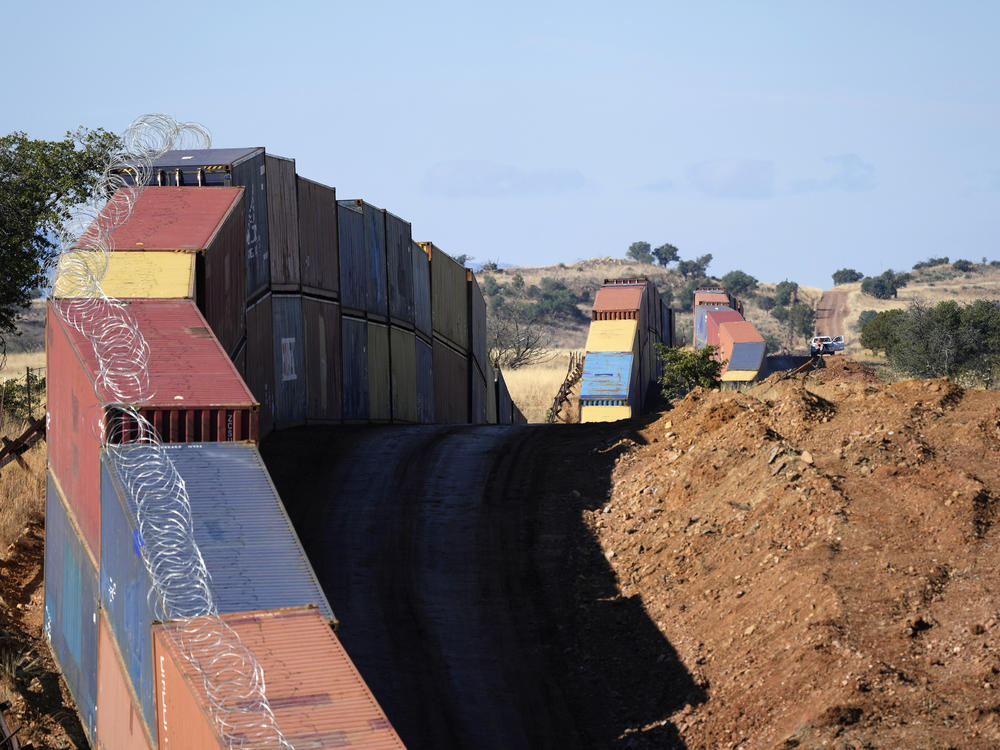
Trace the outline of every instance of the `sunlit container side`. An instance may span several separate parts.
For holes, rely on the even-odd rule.
[[[360,207],[353,201],[338,201],[337,215],[340,295],[343,313],[348,313],[363,317],[367,306],[368,267],[365,240],[364,217]]]
[[[419,422],[418,407],[416,337],[414,331],[404,330],[393,326],[390,330],[391,398],[392,419],[393,423],[415,423]]]
[[[486,424],[499,424],[496,371],[491,367],[486,370]]]
[[[469,332],[469,340],[471,359],[478,365],[480,372],[484,373],[487,367],[487,308],[485,298],[472,269],[466,269],[467,288]]]
[[[640,357],[632,352],[591,352],[586,354],[580,393],[581,421],[612,421],[616,419],[628,418],[638,413],[640,406],[638,397]]]
[[[342,315],[341,328],[343,384],[343,417],[345,421],[356,422],[368,422],[370,413],[369,404],[368,349],[368,326],[365,320]]]
[[[325,298],[339,299],[340,279],[338,243],[338,211],[335,188],[298,176],[297,181],[299,251],[300,274],[303,292]]]
[[[98,620],[99,634],[97,691],[97,747],[109,750],[152,750],[157,746],[151,733],[155,727],[155,713],[147,719],[143,716],[142,708],[129,680],[122,656],[115,641],[106,613],[102,608]]]
[[[591,322],[585,347],[585,352],[607,352],[638,351],[638,320],[595,320]]]
[[[135,298],[196,299],[196,255],[191,253],[162,252],[158,253],[111,252],[108,258],[107,270],[101,281],[101,289],[109,298]]]
[[[323,423],[338,422],[342,419],[342,408],[341,329],[340,307],[338,303],[309,297],[302,297],[307,394],[306,421]]]
[[[710,311],[705,315],[706,345],[720,347],[720,326],[725,323],[736,322],[744,322],[743,316],[735,310],[729,309],[715,310]]]
[[[720,339],[722,350],[728,353],[728,363],[721,377],[722,381],[749,381],[755,379],[762,366],[767,348],[762,337],[752,324],[744,321],[723,323],[720,327]]]
[[[367,345],[368,363],[369,419],[374,422],[388,422],[392,420],[391,369],[389,327],[383,323],[368,321],[368,341]]]
[[[191,253],[195,255],[195,300],[227,353],[232,357],[245,334],[245,213],[243,188],[200,189],[195,187],[148,187],[136,195],[131,189],[120,190],[102,210],[98,218],[81,237],[79,244],[84,246],[102,232],[110,230],[109,244],[114,253]],[[174,297],[173,292],[131,296],[144,297]],[[131,203],[131,211],[123,223],[116,223],[116,217],[125,214]],[[111,294],[111,283],[105,293],[111,296],[126,297],[121,293]],[[57,285],[53,296],[64,296]],[[164,281],[178,281],[167,276]]]
[[[415,338],[417,390],[417,421],[422,424],[434,423],[435,419],[434,364],[433,349],[431,344],[418,337]]]
[[[150,349],[146,366],[149,398],[140,405],[140,413],[153,424],[163,442],[258,441],[259,434],[259,406],[192,300],[133,300],[121,303],[121,310],[132,317]],[[101,370],[92,344],[57,312],[73,302],[67,299],[48,302],[46,338],[49,423],[48,438],[49,462],[95,556],[100,552],[99,456],[103,423],[114,426],[105,437],[110,442],[123,442],[135,437],[136,424],[120,418],[120,411],[113,405],[104,405],[115,398],[100,385]],[[105,421],[105,411],[116,413],[116,419]]]
[[[297,292],[301,289],[295,165],[294,159],[266,154],[265,159],[270,259],[270,287],[272,291]]]
[[[175,150],[167,152],[155,160],[148,185],[225,186],[241,186],[246,188],[245,206],[246,300],[252,301],[268,290],[270,282],[270,266],[268,240],[268,217],[265,158],[264,148],[248,148]],[[126,167],[116,171],[125,179],[135,178],[135,170]]]
[[[272,300],[274,341],[273,346],[274,360],[275,428],[284,428],[304,423],[306,414],[306,378],[302,299],[301,295],[286,295],[272,294]]]
[[[468,421],[473,424],[482,424],[486,423],[487,408],[486,379],[473,358],[469,356],[469,416]]]
[[[96,737],[98,651],[98,612],[96,559],[87,547],[55,478],[49,473],[47,478],[44,568],[44,633],[72,696],[89,741],[93,744]]]
[[[428,342],[431,340],[433,332],[432,319],[430,258],[426,250],[418,242],[411,242],[411,256],[413,268],[414,300],[415,324],[417,332],[425,337]]]
[[[431,266],[432,327],[434,336],[446,341],[453,347],[462,352],[469,352],[469,342],[468,306],[466,300],[466,269],[432,243],[420,243],[430,255]]]
[[[301,749],[355,747],[373,750],[401,750],[404,746],[378,703],[334,633],[314,610],[294,609],[224,615],[223,620],[255,657],[266,677],[266,693],[277,727],[290,746]],[[158,678],[163,688],[157,696],[161,750],[172,748],[216,748],[230,750],[230,744],[220,739],[211,715],[205,683],[193,665],[179,651],[171,629],[190,626],[190,622],[177,621],[154,625],[153,636]]]
[[[413,329],[415,321],[415,298],[411,227],[410,223],[385,210],[385,234],[387,261],[388,298],[390,319],[393,325]]]
[[[337,201],[341,205],[351,206],[362,213],[362,261],[360,265],[361,278],[365,286],[365,304],[364,309],[368,317],[382,321],[388,321],[387,256],[386,252],[385,211],[359,199]]]
[[[674,334],[674,314],[672,309],[667,306],[665,302],[661,300],[659,315],[660,321],[661,342],[668,347],[674,347],[679,345]]]
[[[705,304],[694,307],[693,312],[694,321],[693,344],[696,349],[702,348],[708,345],[707,339],[708,331],[707,317],[710,312],[719,311],[730,310],[729,306],[713,305]]]
[[[469,389],[468,358],[466,354],[458,351],[436,337],[433,342],[433,354],[435,423],[444,424],[468,423],[469,419]]]
[[[260,404],[260,435],[262,439],[274,430],[276,404],[274,380],[274,338],[272,297],[270,293],[251,304],[247,311],[247,337],[245,378],[248,385],[255,398]]]
[[[596,293],[592,316],[592,320],[636,320],[640,331],[644,331],[646,327],[645,285],[632,284],[628,285],[620,284],[614,284],[601,287]]]

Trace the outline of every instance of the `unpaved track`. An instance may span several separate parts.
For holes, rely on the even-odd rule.
[[[845,335],[844,326],[844,321],[847,315],[847,291],[825,291],[817,307],[816,324],[816,335],[832,336]]]

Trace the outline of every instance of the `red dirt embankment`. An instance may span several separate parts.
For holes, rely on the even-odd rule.
[[[688,748],[838,747],[1000,748],[1000,528],[996,525],[1000,492],[1000,392],[966,391],[944,379],[883,385],[861,366],[838,357],[813,374],[783,379],[776,375],[745,393],[696,391],[641,432],[649,443],[618,459],[612,501],[588,519],[618,576],[623,595],[640,595],[646,610],[707,694],[706,700],[671,716]],[[635,727],[633,746],[641,747],[645,727]]]

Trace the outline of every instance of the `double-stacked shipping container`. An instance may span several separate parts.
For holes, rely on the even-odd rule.
[[[756,328],[744,319],[742,304],[722,287],[699,287],[695,292],[694,307],[694,347],[718,346],[717,358],[725,363],[721,375],[721,380],[725,382],[746,382],[754,380],[762,367],[765,354],[765,343]]]

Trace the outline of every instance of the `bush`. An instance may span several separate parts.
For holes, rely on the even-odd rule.
[[[877,311],[868,309],[863,311],[859,316],[858,324],[860,329],[869,322],[876,317]]]
[[[862,282],[861,289],[862,293],[881,299],[894,298],[898,296],[898,289],[906,286],[912,278],[910,274],[905,273],[897,274],[890,269],[876,277],[867,277]]]
[[[900,309],[894,309],[877,313],[872,316],[862,325],[859,340],[861,345],[875,353],[881,352],[886,353],[894,348],[898,334],[899,320],[904,311]],[[862,314],[873,312],[869,310]]]
[[[853,269],[848,269],[840,269],[833,273],[832,278],[835,285],[850,283],[862,280],[865,276],[862,273]]]
[[[798,283],[785,280],[777,284],[775,288],[774,298],[776,306],[788,306],[797,295]]]
[[[952,268],[957,271],[965,273],[966,272],[970,272],[974,270],[974,264],[967,260],[960,259],[952,262]]]
[[[715,359],[718,347],[710,346],[692,351],[676,347],[668,347],[657,343],[657,355],[662,364],[662,374],[659,380],[662,394],[667,399],[680,398],[696,387],[717,388],[719,383],[722,369],[727,362]]]
[[[940,265],[945,265],[949,263],[949,258],[945,256],[943,257],[935,258],[931,258],[926,261],[915,263],[913,266],[913,271]]]
[[[758,282],[756,278],[740,270],[734,270],[724,275],[721,280],[722,283],[729,293],[737,297],[752,292],[757,288]]]

